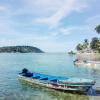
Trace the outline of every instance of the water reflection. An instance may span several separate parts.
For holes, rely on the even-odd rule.
[[[74,64],[74,66],[79,67],[87,68],[90,69],[99,70],[100,72],[100,65],[91,66],[91,65],[82,64],[80,65],[81,64],[77,65],[79,64]]]
[[[28,84],[22,81],[20,81],[21,87],[22,85],[22,90],[20,91],[26,91],[25,96],[29,96],[29,94],[30,96],[29,99],[31,100],[32,99],[33,100],[34,97],[34,100],[89,100],[89,97],[85,95],[78,94],[74,94],[66,92],[62,92],[51,89],[46,88],[31,84]],[[30,91],[34,93],[32,93],[33,95],[30,95],[30,93],[27,92],[31,92]],[[23,97],[24,96],[20,97],[23,98]]]

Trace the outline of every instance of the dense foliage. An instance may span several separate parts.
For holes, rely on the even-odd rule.
[[[100,34],[100,25],[97,25],[95,29],[98,34]]]
[[[11,53],[17,53],[15,52],[24,53],[31,53],[29,52],[38,53],[43,53],[43,51],[38,48],[30,46],[7,46],[5,47],[0,47],[0,53],[4,52]]]
[[[87,48],[88,48],[89,44],[88,39],[85,39],[83,43],[81,44],[79,43],[76,47],[76,48],[78,51],[83,50]]]
[[[91,41],[90,40],[90,44],[86,38],[82,44],[79,43],[76,47],[77,51],[83,51],[87,49],[88,51],[88,49],[96,52],[100,52],[100,38],[94,37],[93,37]],[[95,27],[95,31],[99,34],[100,34],[100,25],[98,25]]]
[[[91,49],[96,50],[98,50],[98,46],[99,40],[97,37],[93,37],[95,38],[92,38],[90,45]]]
[[[83,45],[79,43],[76,47],[77,51],[83,50]]]
[[[91,41],[90,40],[90,44],[89,42],[84,42],[80,44],[80,42],[76,47],[77,51],[81,51],[90,50],[97,52],[100,52],[100,39],[96,37],[93,37]]]

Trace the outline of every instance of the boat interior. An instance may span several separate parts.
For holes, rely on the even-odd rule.
[[[47,75],[36,73],[25,73],[27,74],[22,74],[23,76],[28,77],[35,79],[42,80],[46,81],[57,82],[61,80],[65,80],[69,78],[67,78],[59,77]]]

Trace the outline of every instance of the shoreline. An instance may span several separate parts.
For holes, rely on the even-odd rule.
[[[76,53],[76,58],[83,60],[89,60],[100,61],[100,53],[88,53],[84,52],[86,53]]]

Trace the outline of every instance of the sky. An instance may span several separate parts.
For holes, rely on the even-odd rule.
[[[77,44],[82,42],[85,39],[89,39],[90,41],[92,37],[95,37],[100,36],[95,32],[94,28],[99,24],[100,24],[100,0],[0,0],[0,47],[5,46],[25,45],[34,46],[39,48],[46,52],[67,52],[71,50],[74,50]]]

